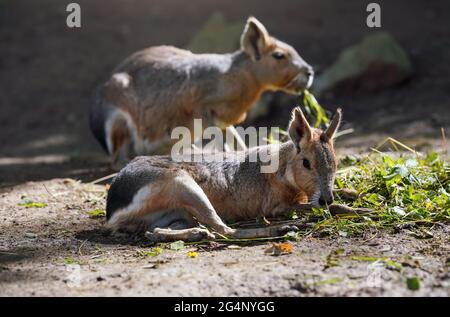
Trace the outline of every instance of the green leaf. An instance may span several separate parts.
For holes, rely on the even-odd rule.
[[[314,127],[318,128],[322,125],[324,125],[328,124],[329,120],[329,119],[324,108],[318,103],[316,99],[308,90],[304,90],[303,93],[303,103],[305,107],[306,112],[310,115],[315,117]]]
[[[330,278],[332,279],[328,279],[319,281],[312,283],[312,286],[332,285],[342,282],[344,280],[341,278]]]
[[[374,262],[380,259],[380,258],[368,256],[354,256],[353,255],[352,260],[361,261],[363,261]]]
[[[418,277],[408,277],[406,281],[407,287],[410,291],[411,290],[415,291],[420,289],[420,281]]]
[[[293,210],[289,212],[287,216],[289,218],[287,219],[291,219],[293,220],[298,219],[298,216],[296,211],[294,210]]]
[[[40,202],[35,202],[29,199],[25,199],[18,203],[19,206],[23,206],[26,208],[42,208],[48,206],[48,204]]]
[[[138,253],[140,256],[147,257],[154,257],[160,255],[162,253],[162,249],[158,247],[157,247],[150,250],[144,250],[138,251]]]
[[[368,256],[355,256],[351,258],[353,259],[351,260],[361,261],[374,262],[379,261],[383,263],[387,266],[393,269],[400,271],[402,271],[403,267],[402,265],[390,259],[386,258],[380,258]]]
[[[92,218],[102,218],[106,216],[106,211],[101,209],[97,209],[89,211],[89,216]]]
[[[78,260],[75,260],[73,257],[69,256],[64,259],[65,264],[69,265],[73,264],[77,264],[79,265],[82,263]]]
[[[184,243],[184,241],[180,240],[178,241],[177,241],[170,243],[169,248],[172,250],[177,250],[175,251],[182,250],[185,248]]]
[[[344,188],[344,182],[338,177],[336,177],[335,182],[337,188],[340,189]]]
[[[299,238],[298,233],[294,231],[290,231],[288,232],[283,236],[284,240],[291,241],[297,241]]]
[[[379,194],[373,193],[372,194],[364,196],[363,199],[368,202],[372,204],[372,205],[379,206],[381,203],[383,199],[382,198]]]
[[[396,164],[395,160],[388,156],[383,156],[382,158],[383,162],[386,165],[390,168],[394,167],[395,163]]]

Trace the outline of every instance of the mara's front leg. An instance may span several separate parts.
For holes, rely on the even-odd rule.
[[[209,111],[206,114],[207,127],[214,127],[218,128],[221,132],[223,139],[221,140],[215,140],[214,148],[216,152],[232,152],[238,150],[248,150],[245,142],[239,134],[234,126],[226,124],[220,121],[213,113]],[[247,115],[245,113],[243,117],[239,122],[243,121]]]
[[[233,233],[233,237],[242,239],[245,238],[256,238],[269,237],[280,236],[285,234],[290,231],[297,231],[300,229],[295,225],[283,224],[285,225],[267,226],[269,227],[246,229],[235,229],[235,232]],[[287,214],[292,211],[306,212],[311,211],[312,205],[308,203],[306,204],[294,204],[287,206],[280,206],[275,208],[271,213],[272,216],[283,216]]]
[[[290,231],[298,231],[298,227],[294,225],[288,225],[284,224],[286,225],[281,225],[265,227],[260,228],[242,229],[235,229],[235,231],[232,235],[231,238],[242,239],[262,238],[271,237],[278,237],[283,235]]]

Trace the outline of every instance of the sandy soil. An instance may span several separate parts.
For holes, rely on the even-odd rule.
[[[363,237],[353,238],[308,237],[294,243],[293,253],[277,256],[268,255],[265,250],[271,246],[270,241],[238,246],[220,243],[210,243],[197,246],[186,246],[181,250],[173,250],[168,246],[161,246],[163,252],[155,257],[141,253],[154,249],[145,239],[109,237],[103,228],[104,218],[91,219],[89,211],[104,207],[105,186],[84,184],[70,180],[60,180],[43,182],[30,182],[0,194],[0,295],[43,296],[102,296],[113,295],[152,296],[392,296],[450,296],[449,250],[449,226],[435,226],[432,230],[434,237],[430,239],[418,239],[401,230],[395,234],[368,232]],[[402,269],[398,270],[384,264],[377,265],[354,257],[373,257],[390,259],[400,264]],[[416,291],[408,290],[406,282],[407,277],[419,277],[422,286]],[[27,208],[17,204],[26,199],[49,204],[42,208]],[[189,251],[199,252],[196,258],[187,257]]]

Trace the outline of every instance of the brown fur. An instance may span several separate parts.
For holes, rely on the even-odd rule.
[[[242,36],[240,50],[229,54],[194,54],[189,51],[169,46],[150,47],[134,54],[122,62],[113,72],[108,81],[99,88],[95,102],[91,111],[91,127],[99,141],[103,143],[111,155],[117,154],[131,157],[135,155],[167,154],[173,142],[169,136],[173,128],[181,126],[188,127],[192,131],[194,118],[204,119],[203,128],[214,125],[222,128],[242,122],[246,117],[247,113],[265,90],[280,90],[290,93],[297,93],[312,84],[313,70],[298,54],[292,47],[270,36],[264,26],[254,18],[249,18]],[[127,120],[130,140],[123,140],[121,145],[110,141],[112,135],[116,134],[114,120]],[[122,144],[131,144],[131,150],[122,151]]]
[[[264,228],[252,230],[231,229],[223,221],[235,221],[253,219],[265,216],[278,216],[291,210],[302,208],[298,201],[308,199],[314,206],[331,204],[333,197],[332,191],[336,166],[336,160],[333,147],[333,136],[339,125],[341,114],[339,109],[327,131],[311,128],[298,107],[293,112],[289,128],[290,141],[282,144],[256,148],[247,151],[226,153],[224,161],[175,162],[168,156],[139,157],[135,159],[117,175],[108,193],[107,214],[109,225],[116,230],[125,229],[127,221],[135,222],[137,218],[146,225],[151,239],[172,239],[183,236],[187,239],[194,237],[211,237],[210,232],[194,230],[195,234],[190,231],[172,232],[172,226],[183,230],[192,227],[195,221],[207,226],[219,234],[242,238],[268,236],[287,228]],[[252,162],[248,160],[252,151],[262,151],[267,149],[271,156],[279,158],[279,169],[272,173],[261,173],[261,162]],[[326,132],[327,138],[320,137]]]

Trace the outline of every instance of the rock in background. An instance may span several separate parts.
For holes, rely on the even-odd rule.
[[[227,22],[222,12],[217,12],[212,15],[209,18],[198,33],[194,37],[186,48],[195,53],[230,53],[240,48],[240,36],[244,27],[244,22]]]
[[[337,95],[350,95],[359,92],[373,92],[397,85],[409,78],[412,74],[412,66],[409,58],[407,54],[404,50],[390,34],[385,32],[379,32],[365,37],[361,42],[342,51],[335,63],[321,74],[316,80],[314,84],[314,92],[319,95],[325,92],[331,92]]]

